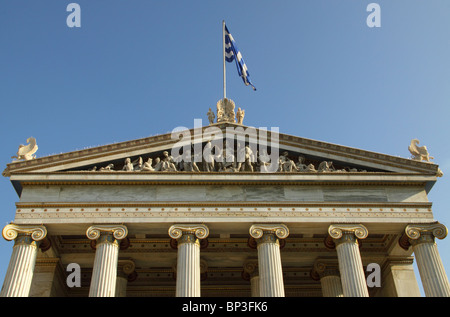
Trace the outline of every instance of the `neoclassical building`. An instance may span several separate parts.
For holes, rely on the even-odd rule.
[[[412,265],[416,261],[426,296],[450,296],[450,286],[434,240],[446,238],[447,228],[434,217],[428,194],[441,174],[439,166],[431,162],[427,150],[414,139],[409,147],[413,158],[407,159],[303,138],[243,125],[243,110],[236,121],[233,101],[224,98],[217,103],[217,113],[209,112],[209,124],[192,129],[44,157],[36,157],[37,141],[29,138],[28,145],[20,147],[14,161],[7,165],[2,175],[9,178],[18,196],[14,221],[3,228],[3,237],[11,242],[13,250],[0,296],[101,297],[111,296],[186,297],[267,297],[420,296],[419,284]]]

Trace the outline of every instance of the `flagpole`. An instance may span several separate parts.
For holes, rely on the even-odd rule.
[[[226,73],[225,48],[225,22],[224,19],[222,24],[223,38],[223,90],[224,100],[226,97]]]

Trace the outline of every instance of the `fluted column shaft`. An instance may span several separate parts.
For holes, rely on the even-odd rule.
[[[97,240],[95,257],[90,287],[89,296],[92,297],[114,297],[115,293],[117,273],[117,265],[119,249],[119,244],[116,239],[113,238],[112,234],[108,233],[109,234],[102,234],[100,238]]]
[[[260,279],[259,275],[255,275],[250,277],[251,289],[251,297],[261,297],[260,292]]]
[[[209,233],[208,228],[204,225],[174,225],[169,230],[169,234],[173,239],[177,239],[177,245],[178,249],[177,260],[176,291],[176,297],[200,297],[201,293],[201,287],[200,283],[201,279],[200,260],[200,244],[199,240],[207,237]]]
[[[134,280],[137,275],[135,271],[135,264],[133,260],[127,259],[119,259],[118,262],[117,277],[116,282],[115,297],[126,297],[128,283],[129,279]]]
[[[329,234],[334,240],[336,247],[343,291],[344,297],[369,297],[363,266],[359,249],[358,238],[362,239],[366,237],[368,233],[366,228],[361,225],[347,225],[342,224],[338,225],[331,225],[329,228]]]
[[[8,266],[0,296],[3,297],[28,297],[30,292],[38,248],[41,240],[45,238],[47,232],[44,226],[39,226],[34,228],[26,226],[7,225],[3,230],[3,237],[8,240],[15,240],[12,255]]]
[[[251,236],[256,239],[258,254],[258,264],[259,276],[260,292],[259,296],[264,297],[284,297],[285,295],[281,260],[279,238],[286,238],[288,235],[288,230],[286,226],[282,225],[269,226],[267,225],[253,225],[250,229]]]
[[[447,228],[439,223],[434,225],[410,226],[406,227],[406,233],[413,248],[424,291],[427,297],[450,297],[450,285],[435,242],[435,237],[442,239],[447,235]]]
[[[260,297],[260,282],[258,266],[258,259],[250,259],[252,260],[247,260],[244,264],[244,273],[246,274],[247,278],[250,282],[251,290],[251,297]]]
[[[326,275],[320,278],[320,279],[322,290],[323,297],[343,297],[343,291],[340,276],[336,275]]]
[[[311,273],[311,277],[315,280],[320,280],[322,291],[323,297],[344,297],[343,292],[339,269],[337,261],[333,259],[320,259],[315,262],[313,269]]]
[[[110,226],[93,226],[88,229],[87,234],[88,238],[96,241],[96,249],[92,275],[89,293],[89,297],[114,297],[116,289],[117,270],[119,250],[119,240],[125,238],[127,234],[127,230],[125,226],[112,227]]]
[[[200,283],[200,244],[193,234],[185,234],[178,241],[177,275],[176,290],[176,297],[200,297],[201,292]]]

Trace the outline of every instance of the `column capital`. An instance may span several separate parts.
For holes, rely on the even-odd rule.
[[[135,264],[133,260],[131,259],[119,259],[118,262],[118,276],[122,276],[126,278],[130,282],[135,280],[137,276],[137,274],[135,270]]]
[[[337,259],[319,258],[314,263],[310,276],[315,280],[319,280],[323,277],[333,275],[341,277],[340,276],[338,260]]]
[[[287,238],[289,234],[289,230],[287,226],[283,224],[255,224],[250,227],[249,232],[251,237],[255,239],[259,239],[260,238],[266,233],[274,234],[277,238],[282,239],[283,239]]]
[[[47,234],[47,230],[45,226],[41,225],[24,225],[8,224],[3,228],[2,233],[3,238],[9,241],[13,240],[17,238],[19,234],[31,236],[32,240],[36,241],[40,241],[44,239]]]
[[[361,239],[365,239],[368,235],[368,230],[364,225],[360,224],[331,224],[328,229],[328,232],[331,237],[336,240],[342,238],[344,235],[350,233],[357,237],[355,238]]]
[[[243,270],[242,277],[246,280],[250,280],[253,276],[257,276],[259,275],[258,266],[258,259],[248,259],[244,262],[243,266]]]
[[[443,225],[439,223],[434,223],[432,224],[414,224],[408,225],[405,229],[405,233],[407,237],[413,240],[417,240],[423,235],[431,235],[439,239],[443,239],[447,236],[448,232],[448,229]]]
[[[87,229],[86,233],[87,237],[91,240],[96,240],[100,237],[102,233],[112,234],[112,235],[116,240],[120,240],[125,238],[128,234],[128,230],[126,226],[124,225],[92,225]]]
[[[207,238],[209,234],[209,230],[207,226],[203,224],[174,224],[169,228],[168,233],[170,237],[174,239],[178,239],[180,238],[185,234],[189,234],[194,235],[199,239],[203,239]]]

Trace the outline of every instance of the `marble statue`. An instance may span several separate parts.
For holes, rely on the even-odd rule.
[[[154,171],[162,171],[162,165],[163,163],[159,157],[156,157],[155,160]]]
[[[257,153],[258,161],[259,168],[261,172],[263,172],[267,173],[269,171],[268,168],[269,164],[270,166],[270,161],[271,161],[270,157],[267,153],[266,149],[263,149],[261,155],[258,151]]]
[[[36,143],[36,139],[33,137],[31,137],[27,139],[28,144],[26,145],[19,145],[19,147],[16,156],[14,156],[10,157],[14,159],[13,161],[22,160],[28,160],[35,159],[36,157],[34,153],[38,150],[38,147]]]
[[[110,163],[112,164],[108,164],[106,167],[102,167],[98,170],[103,172],[106,171],[113,171],[114,169],[114,164]]]
[[[189,172],[200,172],[200,171],[195,161],[195,158],[193,154],[192,155],[190,150],[189,150],[185,152],[187,153],[183,153],[183,170]]]
[[[318,167],[318,172],[330,172],[334,171],[334,167],[332,166],[333,162],[329,161],[324,161],[320,163]]]
[[[130,158],[126,158],[125,161],[124,165],[122,169],[124,171],[133,171],[134,169],[134,167],[132,163]]]
[[[214,123],[215,118],[215,114],[214,113],[211,109],[210,107],[209,110],[207,113],[208,118],[209,122],[210,125]]]
[[[279,158],[279,171],[284,172],[290,172],[297,171],[297,169],[296,164],[292,160],[288,158],[288,152],[285,151]]]
[[[255,161],[255,157],[253,152],[249,146],[247,145],[242,149],[243,153],[243,155],[241,157],[243,156],[244,162],[239,162],[237,167],[237,171],[246,171],[253,172],[254,170],[252,163],[253,162]]]
[[[147,172],[146,171],[152,172],[155,171],[155,170],[152,165],[153,158],[152,160],[152,158],[148,158],[146,162],[143,165],[141,171]]]
[[[421,161],[429,162],[430,160],[435,158],[430,156],[426,147],[427,146],[418,146],[419,142],[419,140],[417,139],[413,139],[408,147],[409,152],[410,150],[411,156],[412,154],[411,159]]]
[[[241,110],[241,108],[238,108],[236,115],[237,123],[239,124],[243,124],[243,122],[245,114],[245,110]]]
[[[161,167],[161,171],[177,171],[177,170],[174,159],[173,158],[171,155],[169,155],[168,151],[164,151],[163,154],[164,157],[163,158]]]
[[[203,170],[206,172],[210,172],[215,171],[214,162],[214,155],[212,152],[212,145],[210,141],[208,141],[205,146],[204,148],[203,155],[204,159]]]
[[[308,170],[308,167],[305,163],[304,165],[305,159],[303,156],[299,156],[298,158],[298,162],[296,163],[297,171],[300,172],[304,172]]]

